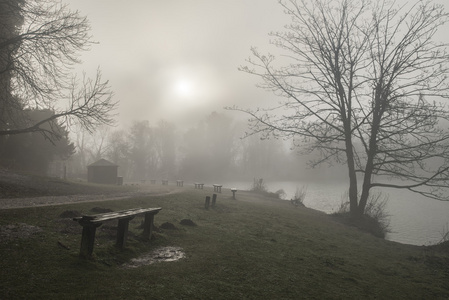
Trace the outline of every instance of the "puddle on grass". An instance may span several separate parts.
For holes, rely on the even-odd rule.
[[[168,262],[177,261],[185,257],[185,253],[183,252],[182,248],[178,247],[161,247],[149,253],[137,258],[132,259],[127,263],[122,265],[123,268],[135,268],[148,265],[159,262]]]

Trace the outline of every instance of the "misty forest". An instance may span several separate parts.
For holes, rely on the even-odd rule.
[[[79,52],[87,50],[93,42],[89,34],[89,21],[66,7],[50,1],[42,4],[32,1],[2,1],[2,19],[9,22],[2,24],[2,83],[0,164],[7,169],[35,172],[44,175],[85,179],[87,165],[103,158],[119,165],[119,176],[130,182],[154,179],[173,179],[181,178],[193,180],[251,180],[255,177],[286,179],[304,178],[307,159],[297,155],[297,150],[292,148],[292,142],[279,139],[267,139],[257,134],[244,138],[247,127],[240,117],[236,121],[229,112],[211,112],[201,117],[189,128],[177,128],[176,124],[163,120],[134,120],[128,128],[117,128],[114,118],[118,104],[107,81],[103,81],[99,69],[95,79],[73,77],[70,71],[73,64],[79,63]],[[309,171],[307,178],[314,179]],[[121,105],[126,105],[125,99]]]
[[[181,28],[214,21],[214,9],[248,7],[251,3],[179,3],[178,14],[165,16],[171,21],[179,17],[179,23],[155,29],[168,44],[161,43],[149,28],[147,37],[127,29],[126,40],[118,39],[127,60],[114,59],[115,46],[100,46],[108,28],[96,29],[95,4],[88,15],[75,6],[90,7],[75,0],[66,3],[55,0],[0,0],[0,214],[0,248],[8,249],[14,259],[4,261],[5,270],[19,269],[19,277],[42,263],[37,260],[17,266],[22,251],[10,250],[20,246],[31,258],[34,251],[12,241],[11,229],[26,225],[71,256],[31,243],[50,267],[35,278],[54,278],[57,294],[67,292],[59,269],[69,270],[74,278],[95,278],[100,284],[86,283],[86,295],[139,298],[158,297],[198,299],[201,289],[209,299],[297,299],[305,293],[313,298],[341,298],[350,290],[352,298],[447,297],[449,229],[445,230],[435,248],[413,248],[387,239],[389,233],[420,225],[425,219],[446,220],[449,191],[449,56],[446,34],[449,14],[438,1],[279,0],[276,5],[283,17],[276,21],[280,27],[265,35],[262,44],[249,46],[238,61],[229,59],[242,48],[230,12],[225,26],[203,26],[187,44]],[[214,47],[204,59],[223,80],[216,86],[213,73],[203,65],[169,83],[173,90],[163,84],[172,74],[162,67],[178,61],[164,57],[176,50],[200,51],[202,39]],[[125,264],[148,250],[150,241],[171,253],[180,253],[178,266],[153,266],[135,271]],[[92,180],[89,168],[103,161],[118,168],[108,186]],[[148,17],[140,19],[139,29],[158,19],[150,10],[163,9],[171,12],[173,3],[142,3],[125,9],[147,8]],[[62,196],[87,197],[82,204],[60,202],[71,209],[54,206],[36,196]],[[287,197],[281,189],[269,192],[265,182],[297,182],[296,193]],[[6,298],[14,298],[22,280],[13,277],[0,284]],[[24,187],[21,175],[57,184],[56,193],[46,187]],[[114,58],[93,68],[83,60],[98,49],[101,56]],[[23,289],[33,297],[45,295],[45,285],[37,283]],[[413,225],[394,225],[411,211],[421,216]],[[117,229],[117,243],[111,248],[101,238]],[[106,197],[93,209],[88,201],[90,192]],[[168,291],[159,280],[168,274],[172,274],[174,287]],[[238,17],[254,31],[248,11],[240,10]],[[70,221],[44,225],[56,212]],[[236,42],[226,50],[217,40],[235,36]],[[45,229],[66,225],[63,235],[46,234]],[[118,13],[115,3],[110,3],[103,21]],[[152,62],[140,59],[139,52],[147,43],[153,46],[145,49]],[[225,185],[230,182],[254,183],[238,190]],[[184,181],[184,187],[160,187],[165,182]],[[170,232],[181,219],[191,228]],[[262,4],[257,24],[268,18]],[[30,227],[19,219],[28,216],[37,223]],[[137,64],[149,77],[132,74]],[[186,65],[196,62],[190,52],[185,54]],[[123,13],[124,24],[138,19]],[[119,222],[117,227],[100,225],[110,220]],[[93,266],[72,263],[79,257]],[[122,282],[123,286],[111,289],[109,282]],[[214,184],[213,192],[213,207],[209,208],[210,193]],[[32,205],[25,205],[28,197],[36,198]],[[38,203],[30,215],[23,211]],[[80,252],[77,241],[83,225]],[[209,282],[195,276],[209,274]],[[199,16],[202,7],[211,16]],[[141,191],[141,198],[133,198],[134,191]],[[157,54],[152,50],[163,45],[164,49]],[[179,39],[180,43],[169,44],[168,39]],[[126,199],[111,201],[115,194]],[[393,219],[393,231],[389,226],[389,214]],[[152,221],[167,221],[156,227]],[[328,286],[316,288],[316,281]],[[139,214],[145,219],[131,221]],[[137,239],[137,228],[144,230]],[[259,11],[251,6],[251,15]],[[151,284],[140,283],[146,277]]]
[[[151,126],[149,121],[135,121],[129,129],[109,131],[105,128],[97,131],[98,136],[81,134],[76,137],[78,144],[91,145],[92,149],[86,146],[73,156],[74,161],[81,171],[88,161],[95,161],[100,158],[106,158],[120,165],[123,177],[133,181],[156,179],[165,179],[174,180],[182,178],[192,181],[220,181],[241,180],[252,181],[253,177],[286,179],[290,178],[306,178],[313,179],[313,175],[307,175],[297,171],[307,167],[299,157],[281,140],[263,140],[257,136],[244,139],[244,124],[235,121],[225,114],[213,112],[199,121],[197,126],[180,131],[175,125],[162,120]]]

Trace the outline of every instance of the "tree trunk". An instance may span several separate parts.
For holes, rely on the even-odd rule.
[[[365,209],[367,204],[368,196],[369,198],[369,193],[371,186],[372,167],[372,163],[371,161],[371,166],[367,166],[367,168],[365,172],[363,184],[362,188],[362,192],[358,206],[357,212],[357,216],[361,216],[365,213]]]
[[[349,191],[350,213],[352,217],[353,217],[357,215],[358,202],[358,195],[357,180],[354,163],[352,149],[349,151],[347,151],[348,159],[348,163],[349,185]]]
[[[373,110],[373,123],[371,129],[371,134],[369,142],[369,147],[367,155],[367,160],[365,168],[364,178],[362,190],[362,194],[359,202],[357,215],[362,216],[365,212],[365,210],[367,203],[371,186],[371,182],[374,166],[374,159],[376,155],[377,151],[377,137],[379,130],[382,117],[384,110],[384,103],[387,101],[381,97],[381,93],[382,89],[379,83],[375,94],[375,106]]]
[[[349,192],[350,212],[351,216],[356,216],[357,212],[358,202],[358,197],[357,178],[355,168],[353,148],[350,128],[345,128],[346,136],[345,141],[348,170],[349,180],[349,189],[348,194]],[[348,125],[344,127],[349,127]]]

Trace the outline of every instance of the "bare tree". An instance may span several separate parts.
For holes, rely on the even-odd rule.
[[[240,67],[242,71],[262,77],[261,87],[272,91],[283,100],[274,108],[252,110],[235,107],[231,108],[250,114],[252,134],[259,132],[293,138],[308,151],[319,151],[321,159],[312,163],[317,164],[329,161],[336,161],[346,164],[348,169],[350,210],[353,217],[364,214],[370,190],[375,187],[383,187],[407,189],[435,199],[448,200],[444,190],[449,187],[449,133],[446,129],[449,112],[444,104],[437,102],[448,98],[448,57],[445,44],[434,42],[435,32],[448,21],[448,15],[440,5],[422,1],[397,8],[395,2],[383,1],[377,2],[344,0],[336,1],[315,0],[279,1],[292,20],[284,32],[272,32],[273,43],[283,54],[281,64],[277,65],[274,55],[263,55],[254,48],[248,66]],[[359,194],[357,173],[362,173],[362,188]],[[392,176],[403,181],[391,181]]]
[[[132,172],[131,178],[134,180],[144,180],[156,175],[156,171],[158,168],[159,161],[155,147],[155,143],[154,132],[148,120],[142,121],[134,121],[128,132],[129,156]]]
[[[45,130],[43,125],[57,119],[69,125],[75,121],[79,121],[87,130],[92,130],[99,124],[111,124],[113,120],[112,112],[116,106],[107,81],[101,80],[101,72],[97,71],[95,79],[84,78],[81,82],[72,76],[73,72],[73,66],[80,63],[79,56],[81,52],[89,49],[93,42],[89,33],[90,27],[88,20],[77,12],[69,10],[67,6],[56,0],[0,0],[0,121],[0,135],[7,135],[39,131],[51,138],[58,138],[58,134],[54,131]],[[56,112],[48,119],[35,123],[29,121],[23,111],[27,109],[51,109]],[[56,106],[61,102],[67,103],[66,107],[60,108]]]
[[[176,166],[175,168],[176,158],[175,133],[176,128],[174,124],[171,123],[164,120],[160,120],[157,124],[157,126],[153,128],[153,137],[154,141],[153,145],[157,154],[159,165],[158,171],[163,178],[173,178],[176,172]]]
[[[108,141],[108,149],[106,155],[110,160],[119,166],[119,174],[125,178],[129,178],[131,174],[130,161],[129,155],[130,151],[130,145],[127,132],[123,129],[113,131],[109,136]]]
[[[97,130],[89,135],[89,139],[87,151],[89,154],[89,159],[92,163],[104,157],[109,150],[111,146],[108,142],[110,133],[110,127],[102,125],[104,126],[98,126]]]

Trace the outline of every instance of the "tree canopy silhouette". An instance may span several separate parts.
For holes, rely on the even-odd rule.
[[[72,11],[66,6],[55,0],[0,0],[0,136],[31,132],[41,132],[47,137],[52,139],[61,137],[58,132],[42,125],[48,124],[57,119],[60,124],[69,125],[76,121],[81,123],[86,129],[91,130],[101,124],[113,124],[113,111],[117,105],[112,98],[113,94],[110,89],[107,81],[101,80],[101,73],[98,69],[95,79],[85,77],[81,81],[73,76],[73,66],[80,63],[79,55],[83,51],[87,51],[93,42],[89,33],[90,27],[88,20],[76,11]],[[49,118],[33,123],[27,116],[26,109],[50,109],[55,112]],[[64,103],[66,107],[59,108],[59,103]]]
[[[308,151],[318,151],[322,156],[312,164],[335,161],[345,164],[348,170],[350,211],[353,217],[363,216],[371,189],[378,187],[406,189],[434,199],[448,200],[446,191],[449,186],[449,133],[447,129],[449,112],[444,101],[448,99],[448,56],[445,44],[436,42],[436,33],[449,19],[442,6],[428,1],[422,1],[398,7],[394,1],[308,0],[279,1],[292,22],[283,31],[271,33],[272,43],[282,55],[280,60],[271,54],[264,55],[254,48],[247,65],[239,70],[258,76],[262,79],[260,86],[275,93],[278,104],[271,108],[248,109],[236,107],[230,109],[243,111],[251,116],[251,132],[293,138],[296,145]]]

